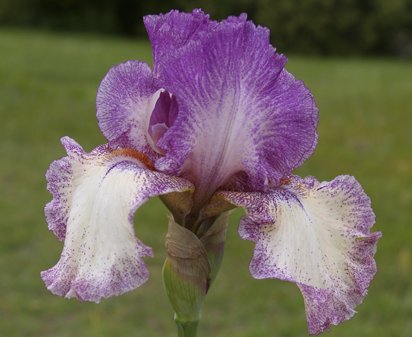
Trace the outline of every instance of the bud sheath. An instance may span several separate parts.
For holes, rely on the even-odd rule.
[[[196,331],[200,316],[202,305],[211,283],[217,275],[223,256],[227,224],[227,212],[220,216],[208,219],[203,222],[197,235],[190,230],[182,226],[175,222],[174,218],[170,216],[169,221],[168,232],[166,238],[167,255],[163,269],[163,279],[167,295],[172,306],[175,312],[175,319],[180,337],[192,337],[196,336]]]

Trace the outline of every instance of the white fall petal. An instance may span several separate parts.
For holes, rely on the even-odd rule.
[[[376,266],[373,258],[380,233],[369,233],[375,218],[370,205],[370,201],[357,181],[352,176],[339,176],[332,181],[319,183],[313,178],[302,179],[294,176],[282,186],[267,193],[253,193],[225,192],[221,193],[227,200],[246,209],[248,214],[241,222],[239,232],[242,238],[256,242],[254,255],[250,267],[252,276],[259,279],[266,278],[276,278],[297,283],[302,292],[305,303],[310,334],[319,334],[333,324],[337,324],[353,316],[355,307],[362,302],[370,282],[376,271]]]
[[[54,198],[46,207],[45,212],[50,228],[60,239],[64,239],[64,248],[59,262],[51,269],[44,271],[41,275],[49,290],[55,294],[70,298],[74,297],[83,300],[98,302],[103,298],[121,294],[139,286],[148,279],[148,272],[143,261],[144,256],[152,256],[152,250],[135,237],[133,225],[133,217],[135,210],[151,197],[167,193],[191,190],[193,186],[185,180],[150,170],[147,166],[150,165],[141,153],[128,149],[111,150],[106,146],[101,146],[88,154],[74,141],[66,137],[61,140],[69,156],[52,163],[47,174],[48,187]]]

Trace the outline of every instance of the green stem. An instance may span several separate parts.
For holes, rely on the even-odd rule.
[[[198,321],[187,322],[183,322],[176,320],[175,321],[177,326],[178,332],[178,337],[196,337],[197,335],[197,333]]]

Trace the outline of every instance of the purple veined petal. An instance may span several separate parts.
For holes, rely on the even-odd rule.
[[[88,301],[98,302],[103,298],[122,294],[143,284],[148,278],[148,272],[142,258],[152,255],[152,250],[134,236],[133,217],[135,210],[151,197],[174,192],[192,190],[192,184],[180,178],[168,176],[150,169],[150,163],[145,155],[131,149],[110,150],[106,144],[86,154],[81,147],[71,139],[67,137],[61,140],[69,156],[52,163],[47,173],[48,187],[53,196],[53,200],[45,206],[45,213],[49,227],[60,240],[64,240],[64,248],[60,259],[56,265],[50,269],[42,272],[41,276],[49,290],[56,295]]]
[[[177,50],[198,39],[200,35],[212,29],[217,23],[213,21],[209,21],[209,16],[199,9],[195,9],[192,13],[181,13],[177,10],[173,10],[166,14],[154,15],[149,15],[144,17],[144,23],[150,39],[153,52],[154,68],[156,74],[158,65],[166,61],[169,56]]]
[[[299,287],[304,297],[309,330],[310,334],[318,334],[329,328],[332,324],[336,325],[356,314],[354,308],[363,301],[370,283],[376,272],[374,257],[376,250],[376,243],[380,236],[380,232],[369,232],[375,220],[369,199],[357,181],[352,176],[339,176],[330,182],[318,182],[313,178],[302,179],[298,177],[291,178],[287,185],[268,193],[220,192],[223,197],[234,204],[243,207],[247,210],[247,216],[242,219],[239,230],[241,237],[256,242],[254,254],[250,267],[252,276],[259,279],[274,278],[295,282]]]
[[[150,67],[144,63],[136,61],[129,61],[111,68],[102,81],[98,90],[96,99],[97,115],[100,129],[104,135],[113,146],[129,147],[134,148],[152,157],[156,157],[154,151],[153,142],[148,132],[152,115],[155,111],[155,116],[162,116],[162,109],[167,110],[167,115],[171,109],[167,104],[171,104],[176,102],[168,102],[162,97],[169,94],[155,85]],[[172,110],[175,115],[177,107],[175,105]]]
[[[269,31],[246,20],[245,15],[238,18],[231,18],[177,50],[174,55],[158,66],[158,84],[176,96],[179,107],[179,113],[175,123],[157,144],[165,150],[166,155],[156,162],[156,166],[159,170],[172,174],[179,174],[195,183],[196,188],[195,197],[198,203],[204,203],[216,189],[227,183],[233,175],[243,171],[247,173],[252,189],[261,190],[268,181],[277,181],[297,167],[313,152],[317,139],[317,109],[312,95],[302,82],[297,80],[284,69],[286,59],[283,55],[277,54],[269,42]]]

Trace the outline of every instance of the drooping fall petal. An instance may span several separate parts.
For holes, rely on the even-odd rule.
[[[169,176],[150,170],[151,164],[146,156],[132,149],[122,149],[112,150],[105,144],[86,154],[77,143],[66,137],[61,140],[69,156],[52,163],[47,173],[48,187],[54,199],[46,205],[45,212],[49,227],[60,240],[64,240],[64,248],[59,262],[51,269],[44,271],[41,275],[48,289],[55,294],[69,298],[74,297],[82,300],[98,302],[103,298],[121,294],[139,286],[147,280],[148,272],[143,261],[144,256],[152,256],[152,250],[135,237],[133,225],[133,217],[135,210],[151,197],[169,193],[191,190],[192,184],[180,178]]]
[[[256,278],[277,278],[297,283],[304,297],[310,334],[318,334],[325,330],[332,324],[338,324],[354,315],[356,306],[362,302],[371,281],[376,272],[374,257],[377,239],[382,235],[378,232],[370,233],[375,217],[370,205],[370,200],[356,180],[350,176],[340,176],[329,182],[318,182],[313,178],[301,179],[295,176],[285,185],[268,193],[221,192],[222,196],[232,203],[245,208],[249,214],[241,221],[239,232],[241,237],[256,242],[254,255],[250,267],[251,274]]]

